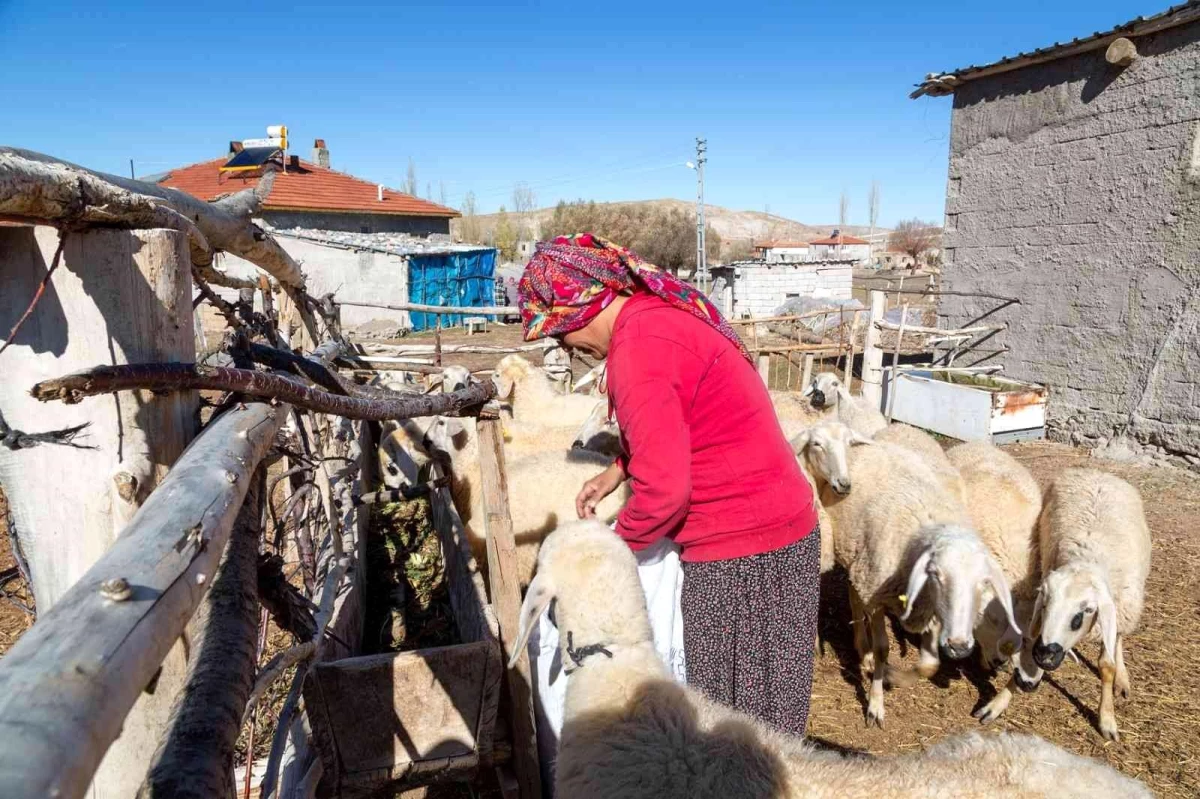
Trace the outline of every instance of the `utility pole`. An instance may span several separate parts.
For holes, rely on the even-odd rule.
[[[696,142],[696,150],[697,154],[696,169],[698,180],[697,220],[697,280],[701,291],[707,291],[707,274],[705,228],[704,177],[704,166],[706,162],[707,143],[706,139],[697,137]]]

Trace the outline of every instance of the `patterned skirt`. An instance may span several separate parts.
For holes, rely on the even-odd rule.
[[[786,733],[802,737],[805,733],[812,685],[820,585],[820,531],[818,527],[800,541],[776,551],[724,561],[685,562],[681,604],[688,683],[712,699],[761,720]]]

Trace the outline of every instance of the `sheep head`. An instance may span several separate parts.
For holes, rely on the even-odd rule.
[[[1030,636],[1037,635],[1032,651],[1036,664],[1047,670],[1054,670],[1061,664],[1064,657],[1098,622],[1104,649],[1109,657],[1115,657],[1117,631],[1115,606],[1106,576],[1100,567],[1092,563],[1073,562],[1065,565],[1046,575],[1039,589],[1030,625]]]
[[[808,387],[802,392],[802,396],[808,396],[813,407],[819,409],[824,409],[836,404],[838,399],[844,393],[848,394],[841,380],[832,372],[822,372],[814,375]]]
[[[506,399],[511,400],[516,385],[524,380],[533,371],[533,365],[527,360],[518,354],[509,354],[499,361],[493,374],[493,380],[497,387],[497,399]]]
[[[620,451],[619,436],[619,427],[615,421],[609,418],[609,407],[607,401],[599,401],[585,420],[571,445],[573,449],[586,449],[610,454]]]
[[[638,576],[636,559],[626,543],[603,523],[591,519],[564,523],[546,538],[539,551],[536,574],[529,586],[520,610],[518,634],[509,668],[515,664],[539,618],[555,600],[555,621],[561,632],[563,664],[570,663],[568,649],[573,639],[574,645],[631,646],[653,641],[644,593]]]
[[[791,445],[796,456],[804,458],[810,472],[829,485],[840,495],[850,494],[852,486],[848,462],[849,446],[875,443],[872,439],[865,437],[838,421],[826,420],[810,427],[792,439]]]
[[[975,628],[982,621],[984,609],[993,601],[999,603],[1012,630],[1005,633],[1001,647],[1014,653],[1020,640],[1020,631],[1013,614],[1010,588],[997,562],[974,530],[963,526],[936,524],[923,527],[918,538],[919,553],[909,574],[905,607],[901,622],[908,622],[922,592],[927,591],[932,613],[940,623],[939,646],[952,659],[962,659],[969,655],[975,644]]]

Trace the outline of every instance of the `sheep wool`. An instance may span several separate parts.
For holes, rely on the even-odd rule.
[[[673,681],[654,649],[644,596],[638,582],[635,559],[624,542],[601,524],[591,521],[566,524],[550,535],[541,551],[537,574],[526,595],[520,614],[518,653],[539,616],[555,601],[564,664],[570,669],[556,777],[556,795],[592,799],[725,799],[729,797],[783,797],[787,799],[938,799],[962,796],[1015,796],[1054,799],[1094,799],[1099,796],[1152,797],[1146,787],[1103,764],[1067,752],[1035,736],[1012,734],[956,736],[914,754],[884,758],[849,756],[818,750],[801,740],[776,732]]]

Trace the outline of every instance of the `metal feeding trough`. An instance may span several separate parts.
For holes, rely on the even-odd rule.
[[[892,419],[960,440],[988,440],[999,443],[1044,439],[1045,435],[1045,410],[1048,394],[1047,387],[997,376],[935,370],[903,370],[893,384],[892,369],[884,369],[884,411],[891,405]],[[895,385],[895,398],[890,397]]]

